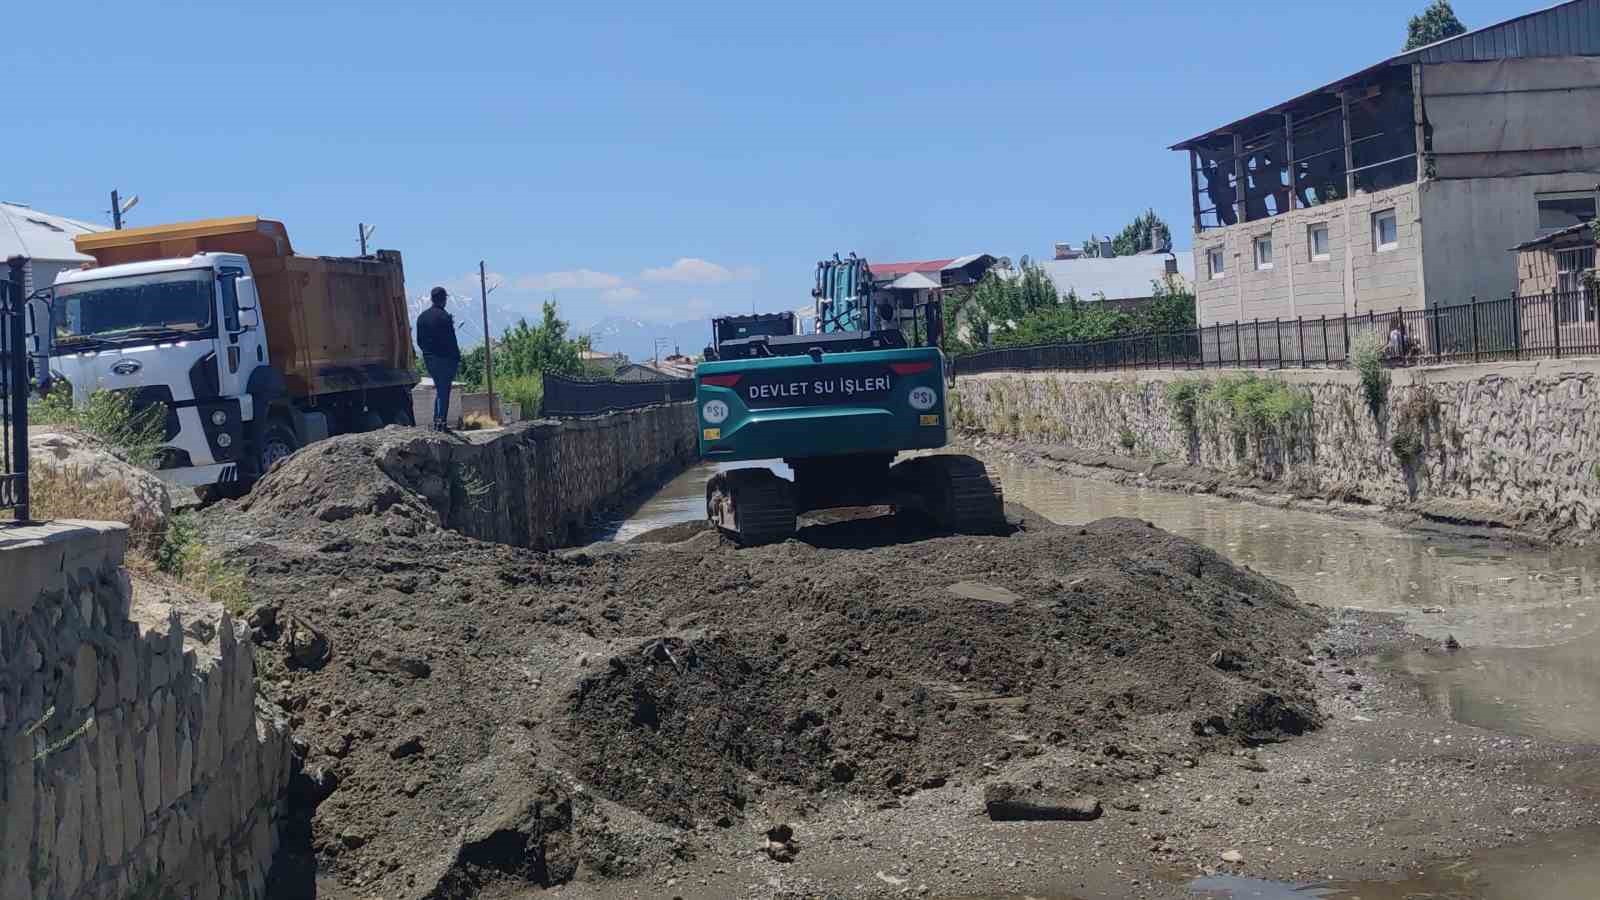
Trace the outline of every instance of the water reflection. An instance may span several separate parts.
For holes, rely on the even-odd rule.
[[[651,530],[668,525],[696,521],[705,517],[705,484],[716,472],[740,468],[761,467],[769,468],[786,478],[793,478],[792,470],[780,460],[719,463],[702,463],[686,470],[640,504],[600,523],[595,530],[594,540],[626,541]]]

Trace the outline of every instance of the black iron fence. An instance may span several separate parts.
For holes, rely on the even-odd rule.
[[[579,417],[641,408],[664,403],[693,401],[695,394],[695,384],[691,379],[668,379],[641,381],[586,380],[545,373],[543,377],[543,393],[540,411],[542,417]]]
[[[29,519],[28,452],[28,432],[29,362],[26,348],[25,319],[24,260],[11,259],[0,282],[0,512],[10,510],[15,520]]]
[[[953,361],[955,375],[1000,371],[1242,367],[1264,368],[1340,366],[1348,362],[1352,344],[1366,334],[1382,345],[1384,358],[1394,365],[1435,364],[1600,355],[1600,317],[1597,313],[1597,291],[1587,289],[1412,310],[1375,311],[1355,316],[1237,321],[1180,332],[1132,336],[1106,340],[996,348],[964,354]]]

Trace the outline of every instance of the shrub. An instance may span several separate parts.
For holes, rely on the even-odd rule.
[[[503,400],[519,403],[522,417],[526,419],[536,418],[539,414],[542,400],[543,383],[541,372],[532,374],[512,376],[503,379],[497,376],[495,387]]]
[[[1309,413],[1312,407],[1310,396],[1304,390],[1298,390],[1279,380],[1261,378],[1253,373],[1220,377],[1204,392],[1207,401],[1220,407],[1228,416],[1232,429],[1237,433],[1260,431],[1267,428],[1280,428]]]
[[[74,406],[69,385],[59,383],[51,392],[32,406],[29,411],[30,420],[40,425],[56,427],[81,433],[108,447],[120,457],[135,465],[150,465],[165,440],[165,409],[157,404],[135,411],[131,395],[125,392],[99,391],[92,393],[82,407]]]
[[[1119,430],[1119,442],[1124,449],[1130,451],[1135,448],[1137,441],[1135,434],[1127,425],[1122,425]]]
[[[1165,388],[1165,395],[1173,422],[1187,433],[1192,435],[1195,430],[1197,405],[1205,390],[1204,380],[1185,378],[1168,383]]]
[[[1392,451],[1398,460],[1407,465],[1414,463],[1421,455],[1424,450],[1421,435],[1416,431],[1408,428],[1397,432],[1391,437],[1390,446]]]
[[[1359,375],[1364,394],[1370,410],[1375,417],[1386,401],[1390,378],[1384,364],[1386,345],[1384,338],[1375,331],[1363,331],[1351,339],[1349,354],[1350,363]]]
[[[202,542],[199,529],[192,513],[184,512],[171,517],[165,534],[149,561],[157,571],[170,577],[180,584],[219,603],[234,616],[245,613],[249,597],[243,574],[226,564]]]

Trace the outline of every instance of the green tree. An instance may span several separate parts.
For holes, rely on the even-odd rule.
[[[1195,297],[1192,291],[1171,275],[1153,282],[1152,300],[1136,314],[1135,330],[1144,333],[1166,333],[1186,331],[1196,327]]]
[[[1170,227],[1150,208],[1147,212],[1137,217],[1113,239],[1114,256],[1131,256],[1147,250],[1170,250],[1172,243]]]
[[[1465,33],[1467,29],[1455,14],[1449,0],[1433,0],[1421,14],[1410,18],[1408,25],[1407,39],[1403,50],[1408,51]]]
[[[495,378],[499,380],[550,372],[559,374],[580,375],[585,372],[580,352],[589,347],[588,336],[568,338],[569,324],[559,317],[556,303],[550,301],[543,304],[541,319],[537,324],[530,324],[525,317],[509,328],[494,342],[493,355]],[[459,378],[474,389],[482,389],[486,384],[485,347],[481,343],[462,355]]]

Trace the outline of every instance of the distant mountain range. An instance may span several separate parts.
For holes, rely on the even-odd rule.
[[[483,343],[483,316],[480,304],[453,303],[448,307],[456,322],[458,343],[464,350]],[[528,314],[490,302],[488,306],[489,324],[492,333],[498,337],[523,318],[536,319]],[[408,299],[413,329],[418,315],[432,304],[426,295]]]
[[[673,323],[650,323],[619,316],[609,316],[582,328],[575,329],[574,335],[589,335],[596,350],[624,354],[632,361],[648,360],[656,355],[656,338],[664,339],[659,354],[665,356],[675,351],[690,356],[699,355],[710,341],[710,319],[704,319]]]

